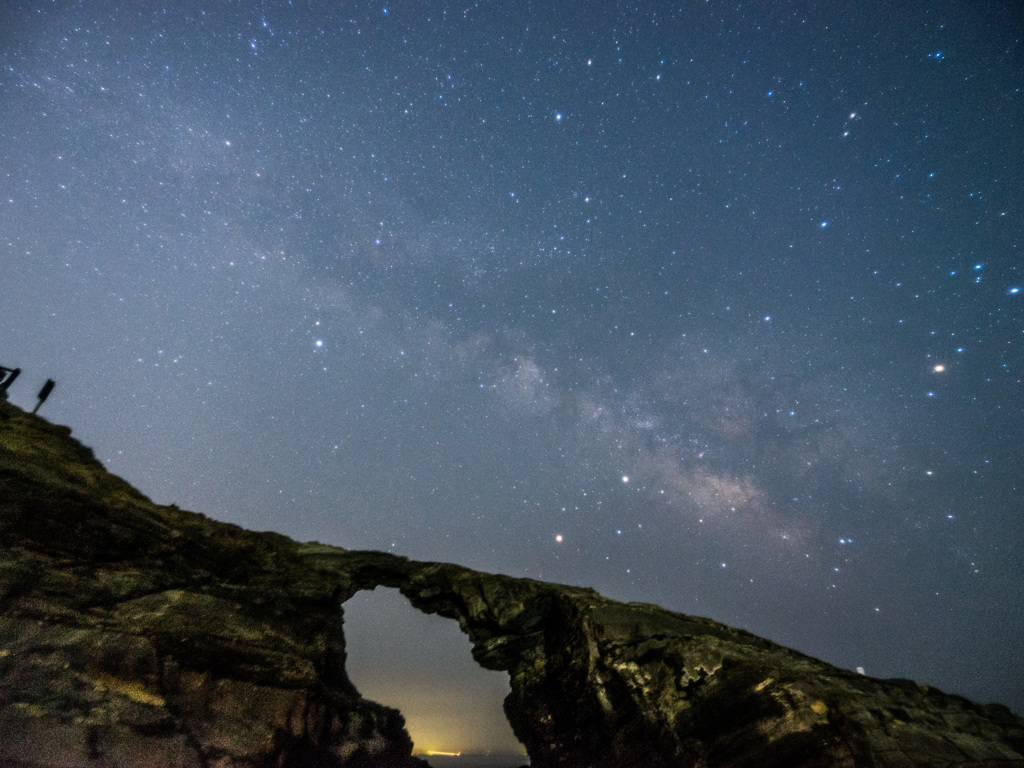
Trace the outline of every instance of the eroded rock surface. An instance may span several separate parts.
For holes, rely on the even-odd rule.
[[[591,590],[481,573],[452,565],[416,563],[377,552],[340,552],[318,545],[304,545],[303,557],[323,568],[335,561],[357,589],[380,584],[399,588],[418,609],[456,619],[472,641],[474,657],[485,668],[509,671],[512,691],[504,706],[516,736],[526,745],[534,766],[629,768],[663,766],[836,767],[985,766],[1024,767],[1024,721],[1000,705],[983,706],[906,680],[878,680],[840,669],[742,631],[706,619],[677,614],[653,605],[611,601]]]
[[[345,676],[341,604],[361,589],[396,586],[418,609],[455,619],[473,643],[474,658],[486,668],[509,671],[512,691],[505,704],[510,723],[538,768],[701,766],[1024,767],[1024,721],[1001,706],[983,706],[907,681],[873,679],[842,670],[736,629],[648,605],[617,603],[589,590],[472,571],[455,565],[413,562],[393,555],[294,542],[280,535],[250,532],[171,507],[159,507],[113,476],[63,429],[0,402],[0,766],[414,766],[400,714],[361,698]]]
[[[298,556],[296,543],[280,535],[250,532],[171,507],[159,507],[107,471],[64,429],[0,402],[0,766],[148,766],[166,768],[181,766],[424,766],[410,757],[412,745],[399,712],[362,699],[345,674],[340,581],[334,572],[320,572]]]

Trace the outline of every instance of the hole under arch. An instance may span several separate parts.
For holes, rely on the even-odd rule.
[[[343,604],[348,676],[363,697],[399,710],[406,719],[406,727],[414,743],[414,754],[427,760],[436,768],[511,768],[529,763],[525,748],[515,737],[501,707],[510,690],[507,673],[483,669],[472,659],[470,642],[454,620],[417,611],[397,589],[380,587],[358,593]],[[440,753],[461,753],[457,759]]]

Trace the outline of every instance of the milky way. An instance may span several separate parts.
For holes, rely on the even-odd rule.
[[[1022,39],[1014,4],[857,5],[681,3],[210,3],[96,3],[8,2],[0,13],[0,365],[24,369],[9,396],[27,409],[48,376],[58,385],[40,414],[71,427],[108,467],[154,498],[258,530],[596,588],[610,596],[715,618],[867,675],[910,677],[955,693],[1024,710],[1021,489],[1022,395]]]

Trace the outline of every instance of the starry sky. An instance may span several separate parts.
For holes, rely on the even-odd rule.
[[[39,413],[72,429],[110,469],[153,498],[254,529],[594,588],[615,599],[645,601],[741,627],[837,665],[882,677],[907,677],[1024,713],[1024,548],[1022,482],[1024,339],[1024,173],[1024,32],[1016,3],[604,2],[406,2],[7,0],[0,16],[0,365],[24,369],[9,397],[27,410],[48,376],[58,385]],[[380,607],[384,633],[406,635],[412,618]],[[400,666],[369,662],[381,677]]]

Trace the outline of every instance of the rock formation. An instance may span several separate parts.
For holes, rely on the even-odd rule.
[[[609,601],[591,590],[482,573],[450,564],[420,563],[378,552],[359,552],[249,531],[151,501],[108,472],[66,430],[0,402],[0,768],[54,768],[68,766],[247,766],[417,766],[400,713],[362,698],[346,677],[341,605],[356,592],[380,585],[396,587],[420,610],[452,618],[471,639],[475,660],[489,669],[509,671],[512,691],[504,706],[510,722],[538,768],[698,766],[976,766],[1024,768],[1024,720],[998,705],[983,706],[909,681],[874,679],[836,668],[731,627],[647,605]]]

